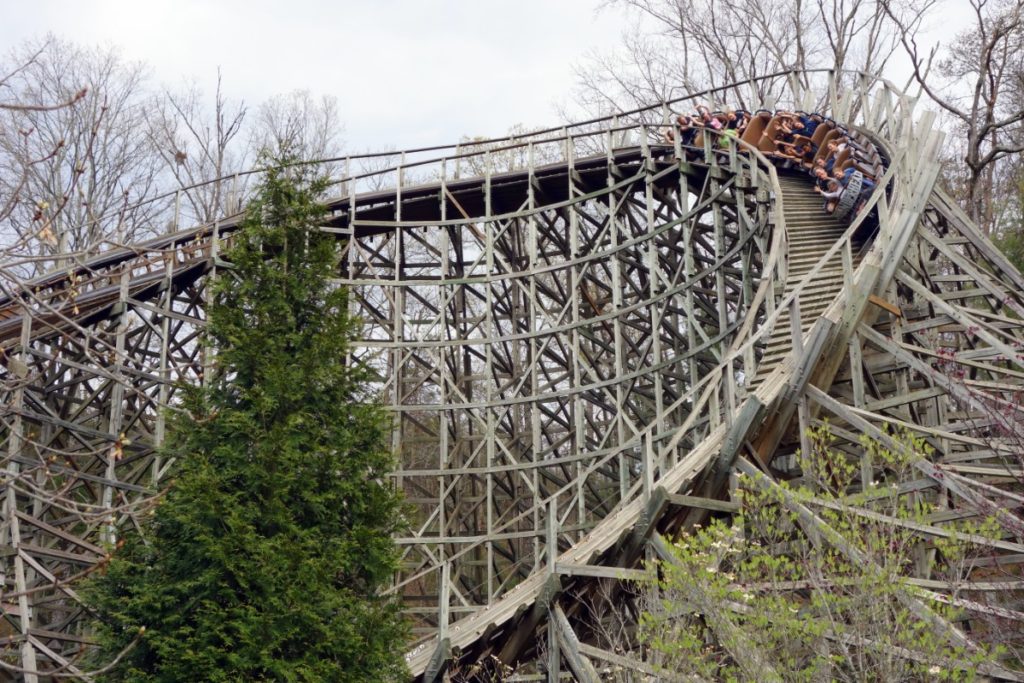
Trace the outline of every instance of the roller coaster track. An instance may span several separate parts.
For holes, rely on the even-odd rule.
[[[790,104],[823,110],[867,135],[889,161],[870,203],[878,225],[827,217],[806,176],[785,171],[750,146],[686,149],[664,140],[665,125],[689,100],[529,136],[405,155],[394,169],[343,178],[323,229],[335,232],[344,247],[338,280],[350,288],[352,312],[365,323],[357,354],[380,373],[379,392],[394,414],[395,481],[414,510],[395,586],[415,627],[406,662],[416,680],[431,681],[492,655],[509,664],[544,657],[548,672],[565,667],[579,680],[599,680],[594,661],[646,670],[642,662],[600,646],[600,596],[643,574],[643,560],[663,549],[663,539],[729,507],[729,477],[739,470],[790,478],[807,428],[828,418],[840,443],[857,453],[859,434],[887,439],[886,426],[901,425],[923,436],[935,449],[911,494],[948,496],[953,506],[980,513],[997,506],[1010,537],[1021,538],[1020,498],[1000,486],[1024,476],[1006,464],[1006,435],[1019,419],[1024,331],[1024,279],[935,184],[942,136],[910,97],[886,83],[861,79],[852,87]],[[3,395],[4,515],[0,531],[4,667],[31,682],[57,673],[87,678],[78,661],[89,642],[75,583],[127,532],[174,467],[156,454],[180,383],[200,382],[210,368],[200,341],[208,283],[231,272],[221,257],[238,217],[105,251],[28,282],[0,302]],[[1024,548],[1006,540],[992,560],[1017,570]]]

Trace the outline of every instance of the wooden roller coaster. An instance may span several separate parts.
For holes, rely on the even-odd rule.
[[[543,656],[548,674],[566,668],[577,680],[599,680],[595,660],[645,671],[643,662],[593,644],[595,611],[580,609],[581,598],[637,578],[668,537],[710,514],[730,510],[728,479],[734,471],[764,472],[771,478],[795,477],[805,429],[827,418],[852,454],[862,433],[885,440],[890,425],[918,433],[935,448],[911,494],[947,497],[951,506],[979,512],[1000,507],[1002,525],[1021,537],[1020,496],[1004,485],[1024,476],[1007,463],[1005,434],[1021,409],[1024,279],[936,185],[941,138],[929,113],[915,114],[915,100],[886,83],[859,78],[852,87],[802,96],[791,108],[824,111],[872,144],[886,161],[866,207],[850,220],[827,215],[806,174],[787,171],[749,140],[719,147],[710,135],[691,148],[664,134],[691,99],[528,136],[402,154],[393,169],[341,178],[325,226],[344,246],[338,281],[350,288],[352,313],[364,322],[357,354],[379,372],[379,392],[394,415],[393,444],[401,465],[392,477],[414,510],[410,534],[397,539],[404,562],[393,586],[415,627],[406,660],[416,680],[437,681],[451,667],[494,657],[509,664]],[[20,285],[19,293],[0,302],[4,476],[1,557],[4,661],[10,675],[34,682],[57,675],[86,678],[78,662],[89,643],[75,582],[137,523],[136,511],[160,489],[174,465],[156,454],[180,383],[201,382],[210,368],[199,340],[208,285],[225,265],[220,255],[236,224],[230,217],[106,252]],[[1024,560],[1024,547],[1005,540],[992,549],[994,560],[1011,567]],[[943,362],[966,369],[966,378],[951,377]],[[728,102],[729,90],[701,95]]]

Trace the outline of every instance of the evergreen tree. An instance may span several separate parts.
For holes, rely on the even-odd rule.
[[[390,535],[399,527],[400,500],[386,478],[393,460],[384,446],[388,425],[382,410],[363,396],[368,372],[346,356],[353,323],[347,316],[346,293],[328,282],[338,260],[337,238],[314,229],[323,212],[316,200],[323,182],[300,179],[298,170],[269,170],[227,255],[233,267],[218,279],[209,313],[208,342],[217,352],[217,373],[206,387],[187,389],[182,416],[173,419],[164,451],[178,461],[176,477],[139,535],[130,535],[85,593],[99,616],[100,656],[108,661],[134,642],[105,680],[115,681],[385,681],[402,679],[405,629],[394,602],[378,595],[397,567],[397,554]]]

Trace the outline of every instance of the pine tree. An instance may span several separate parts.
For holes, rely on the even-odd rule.
[[[175,478],[139,535],[130,535],[85,592],[97,615],[101,654],[108,661],[134,644],[105,678],[112,681],[385,681],[402,679],[405,629],[394,602],[379,595],[398,565],[391,534],[400,526],[400,500],[387,480],[393,459],[384,446],[388,425],[382,409],[365,400],[367,372],[346,355],[354,324],[347,316],[346,292],[329,283],[339,256],[336,237],[314,230],[323,212],[316,200],[323,182],[304,180],[293,170],[269,170],[227,255],[233,267],[216,281],[208,323],[208,342],[216,352],[217,374],[205,387],[186,389],[182,415],[172,420],[164,451],[178,462]]]

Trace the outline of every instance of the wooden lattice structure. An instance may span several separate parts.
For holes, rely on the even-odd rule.
[[[415,626],[407,661],[417,679],[436,680],[454,663],[523,661],[544,652],[549,673],[564,667],[580,680],[596,680],[595,660],[641,665],[587,642],[592,613],[579,610],[573,597],[629,578],[687,518],[729,508],[727,478],[738,467],[793,475],[804,429],[827,416],[854,453],[860,433],[886,438],[882,426],[897,423],[923,434],[936,449],[933,461],[922,461],[920,486],[973,510],[1004,509],[1000,519],[1019,537],[1024,524],[1012,511],[1022,500],[1001,484],[1020,481],[1021,473],[1006,465],[1005,436],[1018,418],[1024,310],[1024,279],[935,185],[941,139],[928,113],[915,117],[915,101],[887,84],[861,82],[800,103],[856,126],[886,153],[889,169],[872,198],[879,229],[867,236],[861,220],[831,228],[807,199],[810,189],[749,147],[686,151],[665,139],[665,124],[690,100],[514,139],[405,155],[394,169],[341,179],[326,226],[344,244],[339,276],[365,329],[356,353],[379,372],[379,392],[394,414],[394,446],[401,463],[393,478],[415,510],[395,585]],[[208,284],[224,265],[219,256],[236,223],[232,217],[104,254],[22,285],[20,296],[0,302],[4,475],[1,641],[8,670],[29,681],[47,680],[51,672],[80,675],[76,662],[88,643],[75,581],[137,524],[136,512],[159,490],[173,465],[155,455],[178,383],[199,382],[210,368],[199,340]],[[1020,562],[1024,548],[1007,540],[992,553]],[[966,370],[966,380],[947,373],[949,363]],[[727,90],[707,96],[729,102]]]

